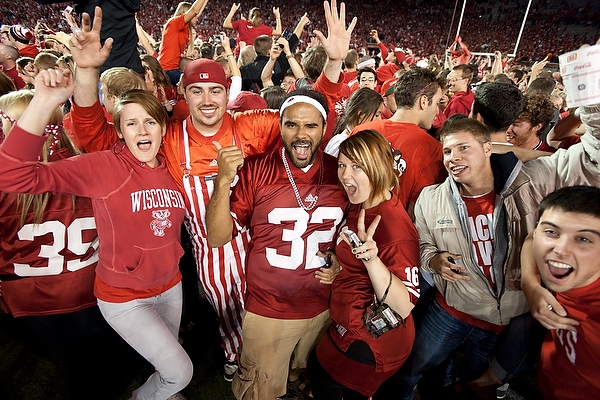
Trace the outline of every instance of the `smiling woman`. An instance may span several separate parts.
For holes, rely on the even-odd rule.
[[[318,344],[309,361],[309,373],[314,399],[366,399],[374,394],[383,381],[395,373],[408,357],[415,335],[411,311],[419,296],[418,273],[419,248],[416,230],[403,206],[392,189],[398,182],[391,148],[387,140],[375,130],[363,130],[341,143],[338,161],[338,177],[352,204],[348,209],[346,219],[338,230],[343,240],[338,240],[335,252],[342,268],[332,286],[330,304],[331,327]],[[374,298],[383,304],[384,314],[367,321],[363,315]],[[381,332],[373,334],[368,323],[373,323],[381,328]],[[346,234],[347,229],[357,233],[358,239],[351,240]]]
[[[58,70],[44,70],[37,75],[35,95],[0,149],[0,190],[23,193],[38,193],[51,192],[77,195],[91,198],[100,245],[94,288],[100,310],[109,325],[132,347],[157,368],[155,373],[133,393],[133,399],[146,398],[167,398],[185,387],[192,378],[192,364],[186,353],[177,341],[182,305],[181,275],[178,268],[179,259],[183,253],[180,243],[180,229],[185,212],[183,199],[167,169],[162,156],[157,156],[165,130],[167,115],[160,103],[150,92],[139,90],[129,91],[117,100],[114,111],[115,127],[121,140],[112,149],[48,163],[38,162],[38,156],[42,146],[47,140],[46,127],[54,110],[73,93],[73,83],[69,73]],[[142,207],[135,207],[135,194],[141,191],[152,193],[168,193],[168,198],[177,197],[177,201],[145,201]],[[68,262],[63,268],[73,268]]]

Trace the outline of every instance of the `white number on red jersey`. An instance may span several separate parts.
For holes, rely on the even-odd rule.
[[[295,270],[306,260],[305,269],[315,269],[323,266],[323,260],[315,254],[319,251],[319,243],[326,243],[330,242],[335,232],[337,226],[342,219],[343,215],[341,208],[337,207],[319,207],[312,212],[312,216],[306,211],[300,208],[275,208],[268,215],[268,222],[274,224],[281,224],[282,221],[295,221],[293,229],[283,229],[282,240],[291,243],[290,255],[284,255],[278,254],[276,248],[266,248],[266,258],[272,266],[284,269]],[[329,229],[314,231],[304,240],[302,236],[306,231],[309,223],[322,224],[330,227]],[[329,219],[331,223],[324,224]]]
[[[97,236],[92,243],[83,242],[82,232],[86,230],[92,230],[96,228],[94,217],[77,218],[70,224],[68,228],[60,221],[47,221],[37,225],[33,224],[24,225],[18,232],[18,236],[21,241],[33,241],[35,237],[42,236],[51,233],[53,237],[53,245],[40,245],[39,257],[48,259],[47,267],[32,267],[28,264],[14,263],[15,274],[19,276],[35,276],[58,275],[63,271],[64,261],[64,256],[59,253],[65,248],[77,255],[84,255],[91,245],[97,251],[88,259],[84,261],[78,259],[67,261],[66,266],[68,271],[76,271],[97,262],[98,258],[97,250],[98,248],[98,241]]]

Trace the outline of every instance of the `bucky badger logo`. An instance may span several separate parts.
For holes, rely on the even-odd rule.
[[[153,231],[155,236],[163,237],[165,233],[164,234],[165,229],[172,227],[172,222],[168,218],[171,213],[168,209],[164,210],[158,210],[152,211],[152,215],[154,219],[150,224],[150,226]]]

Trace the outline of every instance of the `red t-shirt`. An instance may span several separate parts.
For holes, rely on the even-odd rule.
[[[414,203],[423,188],[430,185],[443,182],[447,174],[442,162],[443,158],[442,147],[440,143],[421,128],[417,124],[387,120],[382,120],[366,123],[355,127],[351,134],[366,129],[374,129],[381,133],[390,143],[393,149],[400,151],[400,165],[403,172],[399,182],[399,198],[407,209],[410,203]]]
[[[471,233],[472,240],[478,265],[492,287],[496,287],[493,274],[491,272],[493,257],[494,237],[493,216],[495,201],[495,191],[493,190],[486,194],[478,196],[469,196],[463,195],[461,196],[466,205],[468,216],[468,222]]]
[[[328,309],[330,286],[319,283],[313,273],[323,265],[323,259],[315,255],[321,247],[333,247],[333,240],[337,225],[341,222],[346,202],[344,194],[338,185],[337,172],[337,160],[333,157],[320,152],[311,168],[306,172],[297,168],[288,160],[289,169],[296,185],[300,199],[306,204],[316,196],[317,200],[316,206],[309,211],[300,207],[282,160],[282,146],[268,153],[247,157],[238,175],[240,179],[231,191],[231,213],[234,218],[234,236],[244,228],[249,228],[251,240],[248,247],[246,267],[247,285],[245,309],[262,316],[280,319],[303,319],[312,318]]]
[[[538,369],[538,381],[541,392],[546,400],[586,400],[600,397],[600,376],[598,372],[600,364],[600,279],[587,286],[556,294],[556,298],[566,310],[569,317],[577,320],[580,324],[575,332],[560,329],[549,331],[543,344]]]
[[[233,29],[238,32],[238,43],[243,40],[248,45],[253,45],[254,39],[261,35],[265,35],[272,36],[273,29],[263,24],[255,27],[250,23],[246,20],[241,20],[241,19],[232,22]]]
[[[158,60],[163,69],[166,71],[179,69],[179,61],[182,53],[184,53],[189,37],[188,23],[187,25],[184,20],[185,14],[180,15],[170,19],[166,25],[163,34],[163,39],[160,46]]]
[[[2,69],[2,70],[15,84],[17,90],[19,90],[25,87],[25,82],[19,77],[17,67],[16,69],[16,66],[11,69]]]
[[[452,115],[460,113],[468,116],[471,110],[474,99],[474,94],[468,87],[466,92],[458,92],[453,95],[449,102],[444,110],[444,114],[448,117]]]
[[[343,77],[343,82],[347,84],[353,81],[354,80],[356,80],[358,72],[357,70],[349,72],[344,72],[342,73]]]

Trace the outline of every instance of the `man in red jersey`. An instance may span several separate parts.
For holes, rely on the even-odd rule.
[[[2,71],[14,82],[17,89],[18,90],[22,89],[25,85],[25,82],[19,77],[17,68],[16,67],[16,59],[19,57],[18,50],[14,47],[8,44],[0,43],[0,63],[3,67]]]
[[[399,197],[411,216],[414,204],[421,190],[426,186],[443,181],[446,175],[442,162],[442,149],[440,143],[425,131],[430,128],[439,110],[438,103],[442,96],[442,84],[430,70],[416,67],[403,74],[397,81],[394,94],[397,106],[397,110],[392,117],[386,120],[374,121],[360,125],[354,128],[353,133],[367,129],[375,129],[388,139],[393,149],[399,151],[401,175],[399,187]]]
[[[539,387],[545,399],[581,400],[596,397],[600,392],[600,379],[596,372],[600,366],[600,308],[600,208],[600,188],[584,186],[574,186],[561,189],[547,196],[539,206],[539,222],[533,234],[533,253],[542,280],[547,288],[556,294],[556,299],[565,310],[568,316],[578,321],[580,325],[566,329],[553,329],[548,332],[543,346],[538,367]]]
[[[322,95],[314,91],[301,89],[289,93],[280,109],[282,143],[276,150],[263,154],[245,158],[237,147],[222,148],[217,142],[219,170],[213,195],[208,206],[206,215],[209,243],[213,246],[221,246],[241,231],[251,231],[247,259],[247,289],[243,327],[243,345],[238,373],[234,376],[233,387],[234,395],[239,399],[272,399],[285,394],[290,360],[293,354],[291,380],[305,367],[309,353],[329,319],[328,306],[329,287],[322,284],[331,282],[331,274],[323,271],[324,261],[317,254],[320,247],[331,248],[337,224],[342,221],[345,198],[336,181],[337,164],[335,159],[319,150],[327,119],[327,103]],[[345,6],[342,2],[339,18],[335,0],[330,8],[325,1],[325,12],[329,35],[326,39],[321,32],[316,31],[328,55],[325,71],[331,81],[339,81],[339,67],[347,52],[351,32],[357,22],[354,18],[347,31],[344,25]]]

